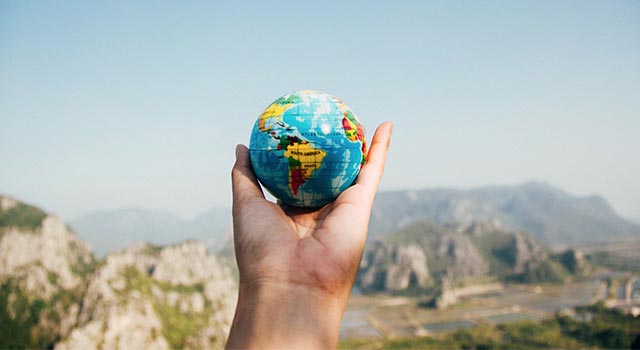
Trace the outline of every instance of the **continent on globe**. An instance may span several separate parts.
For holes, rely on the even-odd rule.
[[[284,155],[289,161],[289,182],[290,188],[294,196],[298,194],[298,188],[312,176],[313,172],[321,167],[323,158],[326,156],[326,153],[320,149],[313,148],[307,141],[299,140],[295,137],[292,137],[293,141],[287,146]]]
[[[250,145],[250,156],[253,169],[260,182],[272,195],[288,205],[304,207],[319,207],[333,200],[354,183],[365,160],[366,150],[365,131],[355,113],[339,99],[326,93],[309,90],[304,90],[285,95],[272,103],[260,114],[252,130]]]

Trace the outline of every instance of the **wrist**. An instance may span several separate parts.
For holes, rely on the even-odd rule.
[[[334,295],[303,285],[271,281],[262,281],[248,284],[241,282],[239,293],[238,303],[227,346],[229,348],[320,348],[324,349],[337,347],[338,338],[341,318],[349,295]]]

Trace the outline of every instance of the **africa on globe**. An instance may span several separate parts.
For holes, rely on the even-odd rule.
[[[250,158],[253,169],[260,183],[275,197],[285,204],[300,207],[320,207],[334,200],[345,190],[353,184],[365,162],[366,148],[364,129],[355,113],[338,98],[319,91],[304,90],[287,94],[274,101],[259,116],[253,127],[250,142]]]

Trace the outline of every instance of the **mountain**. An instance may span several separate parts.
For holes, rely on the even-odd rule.
[[[498,281],[524,283],[559,282],[572,275],[584,275],[588,268],[580,251],[568,250],[558,255],[551,254],[549,250],[530,235],[524,232],[508,232],[490,222],[478,222],[470,224],[442,225],[428,221],[415,223],[382,238],[375,240],[364,255],[358,277],[357,284],[362,291],[441,293],[446,289],[473,285],[479,282],[493,282]]]
[[[221,348],[224,344],[231,322],[236,301],[237,289],[236,277],[226,261],[208,252],[203,244],[193,240],[162,247],[143,243],[135,244],[97,260],[84,242],[56,216],[6,196],[0,196],[0,348],[107,349],[186,349]]]
[[[223,208],[215,208],[200,214],[190,221],[184,220],[169,212],[156,210],[131,208],[127,209],[94,211],[81,216],[71,221],[71,225],[83,239],[87,241],[99,257],[107,253],[115,251],[137,242],[148,242],[158,245],[174,244],[189,239],[194,239],[202,242],[209,250],[216,251],[224,245],[225,241],[231,239],[231,213],[229,209]]]
[[[370,238],[388,234],[416,221],[431,220],[443,224],[456,222],[463,223],[495,220],[508,230],[520,230],[530,232],[537,238],[548,244],[566,246],[574,243],[607,241],[626,238],[640,235],[640,226],[619,217],[605,200],[599,196],[577,197],[544,183],[532,182],[517,186],[500,186],[484,187],[468,190],[440,189],[428,189],[412,191],[403,191],[383,192],[378,194],[375,201],[369,227]]]
[[[95,264],[94,258],[86,244],[79,240],[59,218],[9,197],[0,196],[0,348],[45,348],[69,334],[76,323],[81,300],[87,277]]]
[[[203,245],[193,240],[172,246],[158,247],[147,244],[138,244],[108,255],[91,277],[81,303],[83,306],[78,315],[78,323],[70,335],[56,345],[56,350],[91,349],[187,349],[220,348],[224,346],[235,307],[237,291],[236,283],[230,271],[219,259],[208,253]]]

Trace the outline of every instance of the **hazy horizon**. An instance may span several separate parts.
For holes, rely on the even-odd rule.
[[[185,214],[174,211],[168,208],[154,207],[149,207],[134,205],[115,207],[108,207],[108,206],[92,208],[80,212],[71,217],[60,213],[53,208],[45,208],[36,203],[27,201],[23,198],[13,196],[10,194],[0,192],[0,196],[5,195],[11,196],[18,200],[34,206],[39,207],[47,211],[61,216],[67,222],[72,222],[85,217],[98,213],[112,213],[137,211],[158,213],[162,213],[168,215],[185,222],[193,221],[201,215],[205,214],[213,210],[231,210],[231,203],[226,206],[213,206],[197,209],[193,212]],[[585,198],[593,196],[598,196],[603,198],[607,203],[611,205],[610,201],[605,197],[596,193],[582,195],[578,195],[568,192],[563,189],[543,181],[531,180],[521,183],[508,185],[502,184],[490,184],[467,188],[440,187],[402,188],[395,189],[379,190],[378,193],[409,191],[436,190],[445,190],[462,191],[496,187],[515,187],[534,184],[540,184],[561,190],[569,195],[579,198]],[[625,219],[640,225],[640,218],[627,217],[619,213],[616,209],[612,207],[616,214]],[[272,198],[270,194],[265,192],[268,198]]]
[[[369,141],[377,124],[388,119],[396,125],[381,191],[445,187],[465,189],[489,185],[515,185],[533,180],[546,182],[574,195],[602,195],[621,216],[640,223],[640,164],[637,160],[640,141],[640,2],[628,1],[611,2],[445,3],[372,4],[363,2],[308,4],[305,8],[290,1],[276,4],[242,3],[147,4],[123,2],[95,3],[39,3],[8,1],[0,5],[0,192],[58,213],[67,221],[94,210],[133,207],[166,210],[186,219],[213,207],[230,207],[230,174],[235,144],[248,142],[250,129],[260,112],[272,101],[287,92],[306,88],[322,90],[342,98],[357,113],[366,128]]]

